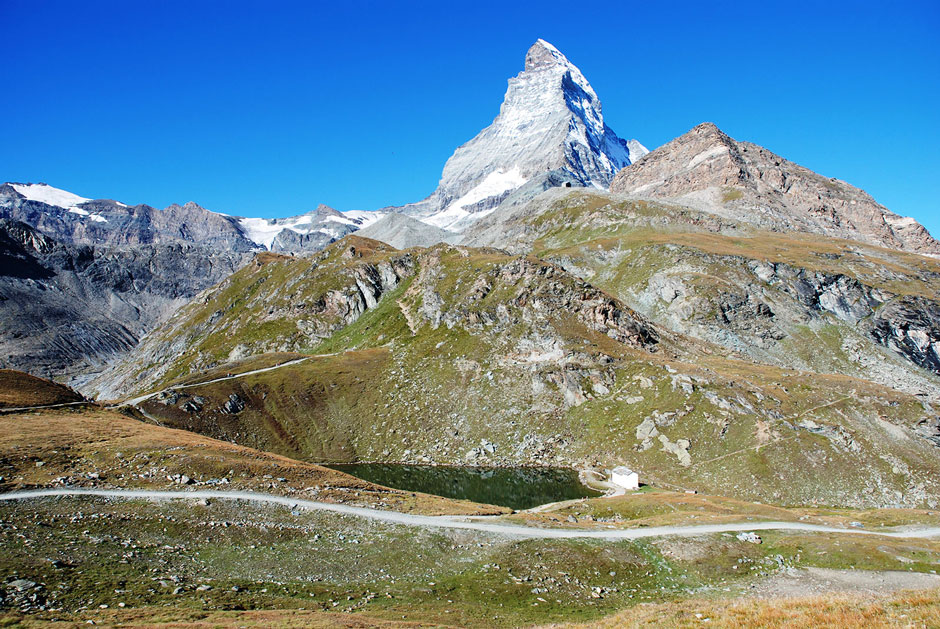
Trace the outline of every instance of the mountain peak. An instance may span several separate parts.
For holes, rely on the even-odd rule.
[[[728,137],[714,122],[702,122],[688,132],[690,134],[696,134],[702,136],[711,136]]]
[[[525,59],[525,70],[530,71],[545,67],[558,66],[567,66],[571,64],[568,60],[558,49],[548,42],[540,38],[528,49]]]
[[[554,171],[565,171],[580,185],[606,188],[616,172],[648,151],[638,142],[622,140],[604,123],[600,100],[582,72],[549,42],[539,39],[527,50],[524,71],[511,78],[499,114],[493,123],[468,142],[457,149],[445,165],[438,188],[427,199],[402,209],[430,224],[457,232],[490,212],[513,192],[535,178]]]
[[[335,217],[343,217],[342,213],[331,207],[325,204],[320,203],[314,211],[308,213],[311,214],[316,214],[322,217],[332,216]]]
[[[916,220],[894,214],[863,191],[835,178],[826,177],[785,159],[760,146],[731,138],[712,123],[705,122],[648,154],[643,160],[624,169],[612,180],[611,192],[674,201],[702,210],[771,229],[785,231],[797,230],[934,255],[940,254],[940,245]]]

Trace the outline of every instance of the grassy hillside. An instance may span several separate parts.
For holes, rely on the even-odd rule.
[[[640,471],[644,482],[785,504],[934,506],[939,498],[931,478],[940,470],[932,443],[920,434],[918,426],[926,411],[916,398],[842,376],[823,377],[766,367],[756,372],[750,365],[715,358],[695,366],[628,355],[609,364],[550,372],[482,362],[468,369],[463,354],[434,350],[444,337],[432,335],[388,348],[356,351],[310,361],[257,375],[178,391],[149,401],[142,408],[169,424],[311,461],[375,460],[446,463],[537,464],[608,467],[624,463]],[[585,398],[580,404],[567,404],[564,392],[541,383],[565,376],[575,380]],[[223,408],[233,394],[245,402],[245,410],[231,414]],[[202,409],[190,413],[182,408],[197,395]],[[593,370],[602,392],[591,388]]]
[[[705,222],[698,214],[629,201],[616,206],[605,196],[577,192],[546,212],[525,218],[539,257],[483,248],[441,246],[399,252],[364,239],[346,238],[310,260],[263,256],[179,313],[115,370],[121,390],[164,391],[141,406],[150,415],[173,426],[314,462],[389,461],[515,465],[528,464],[607,468],[626,463],[653,484],[783,504],[933,507],[940,503],[937,421],[931,403],[937,377],[872,338],[863,326],[891,304],[887,293],[916,275],[907,296],[933,291],[935,261],[910,254],[876,264],[874,247],[849,257],[848,244],[742,232]],[[665,273],[679,279],[687,308],[673,312],[656,301],[670,284],[656,284]],[[298,351],[315,358],[262,373],[193,387],[217,376],[280,364]],[[741,256],[734,248],[778,259],[774,280],[759,286],[760,260]],[[870,307],[872,291],[882,291],[876,311],[850,324],[855,308]],[[802,258],[819,267],[785,271]],[[804,300],[804,291],[818,289],[828,294]]]
[[[69,403],[83,401],[83,397],[68,387],[15,370],[0,369],[0,409]]]
[[[53,486],[111,487],[153,489],[196,487],[270,492],[327,501],[422,513],[501,513],[505,509],[383,488],[330,469],[180,430],[149,424],[115,412],[97,408],[72,410],[51,409],[29,413],[0,415],[0,490],[5,491]]]

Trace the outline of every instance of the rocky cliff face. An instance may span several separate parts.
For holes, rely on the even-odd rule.
[[[84,375],[101,369],[106,363],[135,346],[139,338],[170,312],[182,305],[197,292],[227,276],[241,264],[241,253],[222,253],[210,248],[181,243],[147,244],[115,248],[63,244],[22,223],[0,218],[0,367],[20,370],[49,377],[76,378],[73,383],[80,385]]]
[[[735,141],[710,123],[705,123],[661,147],[617,174],[610,187],[611,191],[643,198],[666,199],[777,231],[797,230],[934,255],[940,254],[940,245],[916,220],[894,214],[863,191],[837,179],[824,177],[753,144]]]
[[[445,165],[438,188],[424,201],[399,209],[435,226],[459,231],[496,206],[512,192],[531,180],[551,171],[562,170],[581,185],[607,187],[616,172],[648,151],[636,141],[623,141],[604,123],[600,101],[585,77],[561,52],[544,40],[538,40],[527,52],[524,71],[511,79],[499,114],[492,124],[467,143],[458,148]]]

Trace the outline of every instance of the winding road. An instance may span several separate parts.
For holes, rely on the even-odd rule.
[[[541,539],[576,539],[630,540],[651,537],[674,536],[692,537],[705,534],[768,530],[783,530],[879,536],[908,539],[940,537],[940,527],[882,531],[835,527],[795,522],[774,521],[701,525],[647,527],[635,529],[575,529],[543,528],[483,521],[479,518],[467,519],[463,516],[426,516],[308,500],[276,495],[241,491],[195,490],[162,491],[127,489],[112,489],[58,488],[21,491],[0,494],[0,501],[10,501],[57,497],[102,497],[120,499],[174,500],[193,499],[238,500],[253,503],[282,505],[294,509],[331,512],[394,524],[427,528],[467,530],[520,538]]]

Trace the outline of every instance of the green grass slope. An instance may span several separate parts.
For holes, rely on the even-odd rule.
[[[380,261],[408,259],[407,271],[351,322],[329,312],[319,324],[334,331],[306,349],[316,358],[263,373],[188,388],[173,388],[169,375],[188,372],[178,383],[195,383],[284,361],[285,356],[263,355],[202,373],[190,369],[200,356],[220,361],[274,312],[287,312],[284,295],[301,294],[339,279],[361,278],[357,265],[375,266],[371,259],[343,259],[350,243],[340,242],[322,255],[340,264],[315,268],[304,258],[250,268],[230,281],[260,284],[270,299],[251,298],[251,312],[244,312],[244,290],[224,296],[228,283],[186,315],[200,322],[208,310],[227,312],[232,322],[224,339],[210,328],[194,336],[198,326],[171,322],[163,333],[187,335],[188,344],[175,360],[158,359],[166,375],[142,389],[168,389],[141,406],[147,413],[171,425],[310,461],[394,461],[515,465],[632,466],[654,484],[777,503],[870,506],[933,506],[940,494],[932,480],[940,469],[936,447],[930,438],[934,412],[919,397],[846,375],[827,375],[742,360],[726,349],[655,326],[618,300],[556,266],[533,257],[513,256],[494,250],[445,246],[405,252],[379,251]],[[274,334],[260,340],[258,347],[283,347],[285,337]],[[285,315],[283,327],[291,339],[298,325]],[[156,346],[174,342],[155,334]]]

